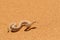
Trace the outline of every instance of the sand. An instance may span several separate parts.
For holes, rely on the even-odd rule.
[[[0,40],[60,40],[60,0],[0,0]],[[36,29],[32,29],[32,30],[26,32],[23,30],[27,27],[23,27],[20,31],[14,33],[10,32],[9,33],[7,32],[9,27],[9,24],[16,22],[18,25],[21,20],[27,20],[32,22],[35,21],[37,22],[31,26],[34,27],[38,27]]]

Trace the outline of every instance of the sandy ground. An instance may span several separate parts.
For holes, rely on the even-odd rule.
[[[0,40],[60,40],[60,0],[0,0]],[[17,24],[22,20],[28,20],[32,22],[35,21],[37,22],[31,26],[33,27],[34,26],[38,28],[31,30],[27,32],[24,31],[25,27],[24,27],[19,31],[15,33],[9,32],[8,34],[7,30],[8,31],[9,24],[13,22],[16,22]]]

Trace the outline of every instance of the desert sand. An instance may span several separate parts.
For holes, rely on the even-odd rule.
[[[0,40],[60,40],[60,0],[0,0]],[[23,27],[20,31],[14,33],[10,32],[8,34],[7,30],[8,31],[9,24],[13,22],[13,23],[16,22],[17,24],[22,20],[27,20],[32,22],[35,21],[37,22],[31,26],[33,27],[33,26],[38,28],[34,29],[33,29],[29,31],[25,32],[24,29],[27,27]]]

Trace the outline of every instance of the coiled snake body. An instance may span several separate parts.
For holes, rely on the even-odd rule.
[[[28,31],[32,29],[33,29],[37,28],[35,27],[30,28],[33,23],[35,23],[35,21],[31,23],[30,21],[24,20],[20,22],[18,26],[17,27],[16,23],[10,25],[9,30],[8,28],[8,32],[11,31],[12,32],[16,32],[20,30],[23,26],[24,26],[28,27],[23,31]]]

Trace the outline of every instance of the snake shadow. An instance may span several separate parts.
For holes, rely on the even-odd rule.
[[[23,31],[27,32],[33,29],[36,29],[38,27],[31,27],[33,28],[28,27]],[[19,30],[13,31],[10,32],[15,33],[19,31],[20,30],[21,30],[22,26]]]

